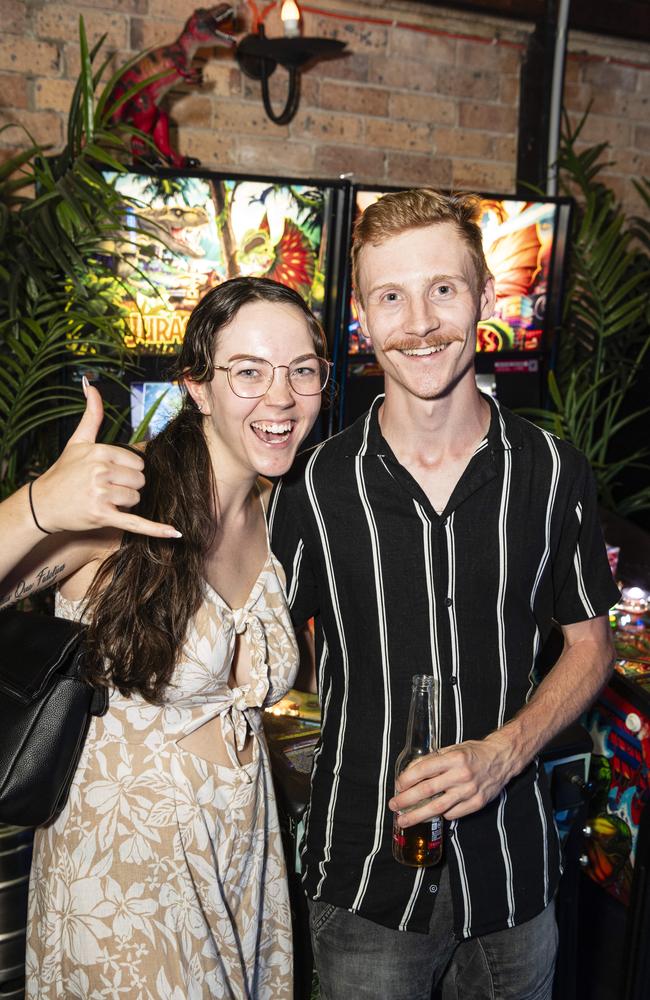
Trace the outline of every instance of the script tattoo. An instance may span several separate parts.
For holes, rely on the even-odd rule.
[[[3,596],[0,600],[0,608],[4,607],[27,597],[31,593],[53,583],[65,571],[65,564],[55,564],[53,567],[45,566],[38,571],[31,580],[25,579],[18,581],[13,590]]]

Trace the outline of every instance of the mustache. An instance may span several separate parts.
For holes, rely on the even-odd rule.
[[[431,334],[424,337],[415,338],[402,335],[396,335],[393,337],[388,337],[384,345],[384,350],[411,350],[425,348],[435,348],[443,346],[447,344],[456,342],[463,343],[465,338],[458,332],[451,331],[444,334]]]

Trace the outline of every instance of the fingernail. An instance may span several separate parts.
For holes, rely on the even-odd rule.
[[[89,382],[85,374],[82,377],[82,387],[84,394],[84,395],[87,399],[88,395]]]
[[[175,530],[170,532],[168,537],[178,538],[182,538],[183,537],[181,532],[177,530]]]

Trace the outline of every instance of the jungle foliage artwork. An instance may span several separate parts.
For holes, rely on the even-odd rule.
[[[324,297],[325,191],[307,185],[228,179],[206,176],[125,173],[107,176],[124,200],[124,239],[116,259],[116,272],[125,285],[122,303],[128,314],[125,346],[141,353],[171,353],[179,348],[190,312],[205,293],[227,279],[240,275],[274,278],[300,292],[317,314],[322,313]]]

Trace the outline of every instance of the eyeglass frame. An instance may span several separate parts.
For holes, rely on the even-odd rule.
[[[318,395],[324,391],[330,378],[333,362],[314,354],[308,354],[297,358],[288,365],[273,365],[266,359],[249,356],[237,358],[227,366],[219,365],[213,362],[212,366],[214,370],[221,370],[226,372],[229,386],[231,390],[238,398],[259,399],[266,395],[273,385],[275,369],[283,368],[287,370],[286,378],[291,390],[300,396],[311,397]],[[236,391],[232,384],[231,369],[235,364],[247,360],[261,362],[269,366],[272,370],[271,379],[263,392],[258,395],[242,396]],[[316,392],[310,393],[301,392],[294,387],[290,378],[290,371],[293,366],[308,359],[314,359],[327,366],[327,373],[324,383]]]

